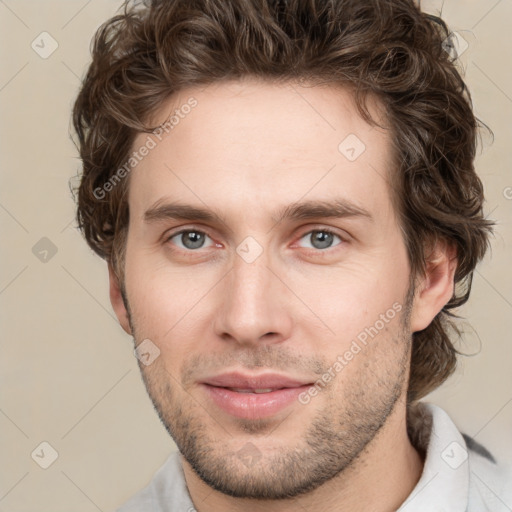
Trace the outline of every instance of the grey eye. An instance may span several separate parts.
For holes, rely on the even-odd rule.
[[[334,239],[337,238],[341,242],[341,238],[337,235],[329,231],[325,230],[313,230],[302,237],[301,240],[304,240],[310,244],[309,246],[305,246],[307,247],[321,250],[332,247]]]
[[[174,240],[174,244],[183,249],[193,250],[198,249],[203,247],[208,236],[204,233],[199,231],[191,230],[187,230],[176,234],[169,238],[169,241]]]

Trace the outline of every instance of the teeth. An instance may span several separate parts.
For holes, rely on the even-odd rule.
[[[274,391],[275,390],[271,388],[259,389],[245,389],[229,388],[230,390],[235,391],[241,393],[266,393]]]

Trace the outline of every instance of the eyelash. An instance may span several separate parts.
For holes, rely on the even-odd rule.
[[[310,235],[314,232],[319,232],[329,234],[337,237],[341,240],[337,245],[324,249],[302,248],[320,255],[321,255],[347,242],[347,239],[330,228],[316,227],[301,234],[298,238],[299,241],[307,235]],[[212,240],[214,239],[205,231],[201,229],[197,229],[192,226],[169,234],[164,237],[164,243],[168,244],[171,239],[184,233],[193,232],[206,235]],[[182,249],[178,247],[171,250],[175,251],[189,253],[199,252],[201,248],[195,250],[191,249]]]

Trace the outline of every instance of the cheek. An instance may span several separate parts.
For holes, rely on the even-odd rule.
[[[193,307],[197,300],[184,290],[180,289],[176,280],[168,280],[160,275],[152,275],[148,278],[144,278],[141,274],[132,274],[127,289],[129,299],[135,338],[138,342],[148,339],[157,346],[160,352],[159,363],[164,366],[160,370],[165,377],[161,380],[156,378],[155,382],[165,383],[171,376],[178,381],[180,365],[190,352],[192,343],[189,321]],[[144,369],[149,372],[154,369],[153,365]]]
[[[191,337],[191,329],[196,327],[200,321],[201,312],[210,299],[208,295],[220,278],[212,269],[202,269],[190,267],[182,268],[173,267],[164,259],[135,254],[126,259],[126,288],[137,339],[148,338],[160,345],[162,350],[166,349],[167,344],[183,346],[188,344]]]
[[[404,306],[402,303],[407,290],[407,274],[390,266],[386,267],[382,260],[361,257],[358,261],[332,267],[309,268],[307,272],[296,272],[289,270],[286,277],[287,281],[293,284],[293,290],[323,324],[326,335],[325,348],[340,350],[353,339],[377,322],[380,330],[384,330],[380,319],[383,314],[386,320],[393,319]],[[308,325],[303,324],[303,328],[308,329]],[[395,325],[390,320],[389,325]],[[319,326],[317,321],[315,327]]]

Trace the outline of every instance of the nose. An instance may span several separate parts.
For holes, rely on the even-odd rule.
[[[270,259],[266,257],[264,252],[257,260],[249,263],[242,258],[236,255],[232,270],[225,277],[219,290],[219,308],[215,317],[215,332],[218,336],[227,341],[234,341],[242,345],[269,344],[279,343],[290,338],[293,324],[291,292],[280,278],[278,270],[269,268]]]

